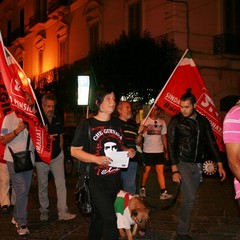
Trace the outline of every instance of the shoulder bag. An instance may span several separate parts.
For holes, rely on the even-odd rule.
[[[92,213],[93,209],[90,193],[88,186],[89,178],[89,173],[90,163],[80,162],[80,168],[78,171],[78,180],[74,191],[76,202],[79,208],[79,211],[84,215],[89,215]],[[88,129],[89,149],[89,153],[91,149],[91,139],[90,118],[88,121],[89,123]]]
[[[26,149],[25,151],[22,151],[14,153],[12,149],[8,146],[8,147],[13,159],[14,167],[15,172],[18,173],[32,170],[33,168],[33,164],[31,158],[31,152],[29,149],[30,137],[28,132],[28,135]]]

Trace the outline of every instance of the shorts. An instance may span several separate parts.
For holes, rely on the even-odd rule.
[[[163,151],[162,153],[144,153],[145,163],[146,166],[159,165],[163,165],[165,163],[165,159]]]

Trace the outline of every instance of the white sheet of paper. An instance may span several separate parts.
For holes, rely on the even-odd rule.
[[[127,151],[118,151],[116,152],[109,152],[107,156],[112,159],[112,161],[108,166],[116,167],[121,168],[127,168],[129,163],[129,157],[127,155]]]

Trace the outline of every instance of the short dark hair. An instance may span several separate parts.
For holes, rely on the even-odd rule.
[[[99,108],[104,99],[105,96],[113,92],[115,94],[113,89],[111,87],[107,87],[107,88],[103,86],[101,87],[96,91],[94,99],[94,103],[97,109],[95,110],[98,111],[99,111]]]
[[[181,101],[185,101],[190,100],[191,103],[194,104],[196,103],[196,99],[195,95],[193,95],[191,91],[193,90],[191,88],[187,88],[189,89],[186,89],[186,93],[182,95],[180,99]]]
[[[54,94],[50,93],[47,93],[43,95],[41,101],[43,106],[45,106],[47,101],[47,100],[51,100],[55,102],[56,104],[56,96]]]

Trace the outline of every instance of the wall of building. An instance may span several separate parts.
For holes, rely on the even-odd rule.
[[[99,40],[110,42],[115,40],[123,31],[128,32],[128,5],[138,0],[104,0],[92,1],[80,0],[72,1],[71,5],[53,13],[45,23],[38,24],[29,30],[29,20],[35,13],[36,0],[4,0],[0,5],[0,14],[5,21],[0,21],[0,29],[4,38],[7,38],[7,21],[12,20],[12,32],[19,26],[19,15],[20,9],[24,7],[25,11],[25,23],[27,34],[21,38],[17,38],[9,48],[14,56],[21,48],[25,72],[30,78],[34,78],[39,74],[38,63],[38,53],[39,47],[43,47],[44,55],[43,73],[55,68],[60,67],[59,62],[59,41],[66,38],[66,64],[72,64],[87,57],[89,52],[89,26],[96,21],[100,23],[99,34]],[[213,36],[223,33],[223,0],[204,0],[198,1],[194,0],[182,1],[156,0],[142,0],[142,31],[146,30],[150,31],[153,37],[158,37],[162,35],[167,34],[174,39],[178,47],[184,52],[188,47],[192,57],[195,62],[218,109],[220,109],[220,100],[224,97],[232,94],[240,96],[240,55],[213,55]],[[224,116],[224,112],[220,113]]]

